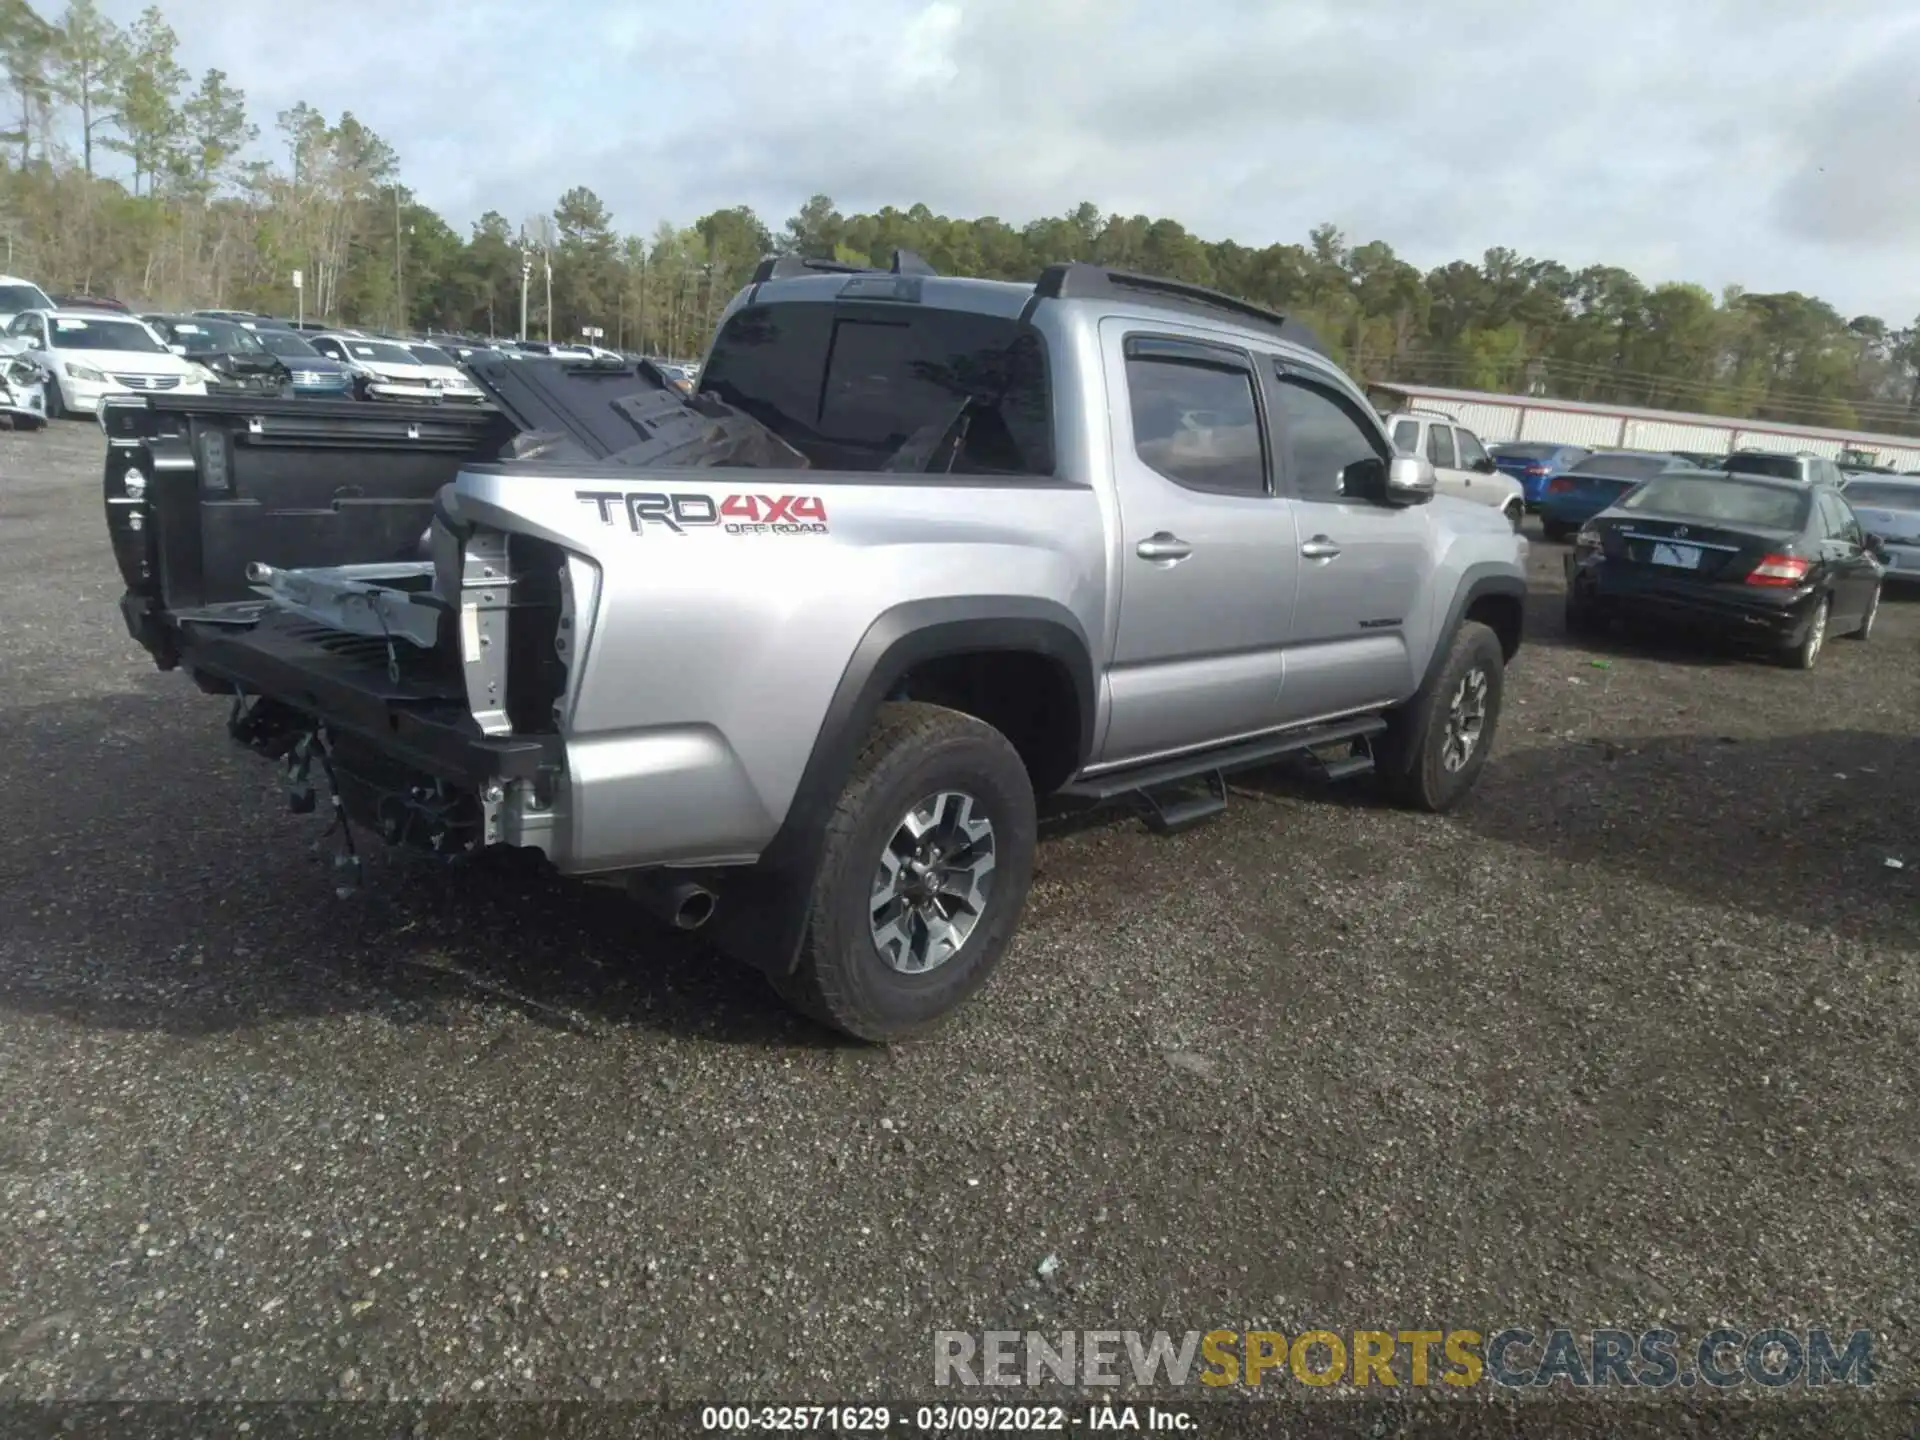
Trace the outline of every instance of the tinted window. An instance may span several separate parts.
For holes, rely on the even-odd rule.
[[[1675,473],[1656,476],[1616,503],[1619,508],[1736,526],[1797,532],[1807,524],[1811,505],[1811,494],[1781,486],[1744,482],[1722,476]]]
[[[191,353],[259,353],[263,346],[255,334],[232,322],[213,318],[196,318],[188,321],[163,322],[161,327],[173,343],[181,344]]]
[[[1725,467],[1729,473],[1742,473],[1764,475],[1790,479],[1800,478],[1802,471],[1801,463],[1797,457],[1787,455],[1755,453],[1732,455],[1726,460]]]
[[[1461,464],[1470,468],[1477,463],[1490,458],[1476,437],[1470,432],[1464,429],[1456,431],[1459,447]]]
[[[27,310],[42,310],[55,308],[51,299],[37,288],[31,285],[10,285],[0,285],[0,313],[15,313]]]
[[[1044,345],[1037,332],[1009,317],[918,307],[792,302],[743,308],[731,317],[716,338],[700,388],[755,417],[821,469],[1047,476],[1053,474],[1052,405]]]
[[[1638,480],[1643,480],[1674,468],[1674,462],[1670,457],[1626,454],[1597,454],[1584,459],[1566,472],[1571,475],[1593,475]]]
[[[1865,480],[1855,480],[1846,487],[1845,500],[1853,505],[1874,508],[1920,510],[1920,486],[1892,484]]]
[[[1864,538],[1860,527],[1848,504],[1838,494],[1824,493],[1820,496],[1822,509],[1828,516],[1830,534],[1835,538],[1851,541],[1857,543]]]
[[[1275,386],[1277,442],[1283,451],[1293,492],[1304,500],[1333,501],[1342,498],[1343,471],[1356,461],[1383,458],[1376,435],[1333,395],[1318,387],[1282,377]]]
[[[1428,458],[1437,468],[1456,468],[1457,460],[1451,427],[1440,424],[1432,424],[1428,430],[1427,452]]]
[[[294,332],[262,329],[256,333],[262,345],[273,354],[285,358],[311,358],[320,353],[302,337]]]
[[[1251,372],[1230,364],[1217,365],[1155,356],[1132,356],[1127,359],[1128,385],[1136,451],[1153,469],[1186,487],[1220,493],[1258,495],[1266,493],[1266,467]]]
[[[1419,435],[1418,421],[1402,420],[1395,423],[1393,434],[1393,445],[1398,450],[1411,453],[1417,450]]]
[[[135,321],[93,318],[88,319],[57,317],[53,320],[52,349],[151,353],[166,353],[165,349],[145,326]]]

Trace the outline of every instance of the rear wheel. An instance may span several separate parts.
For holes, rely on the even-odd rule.
[[[1460,625],[1433,685],[1390,718],[1388,731],[1378,744],[1378,772],[1388,794],[1401,804],[1434,813],[1450,809],[1473,788],[1493,743],[1500,712],[1504,675],[1504,655],[1497,635],[1485,624],[1469,621]]]
[[[1852,632],[1850,637],[1860,641],[1865,641],[1869,639],[1876,621],[1880,602],[1881,586],[1876,583],[1861,621],[1857,629]]]
[[[924,703],[884,705],[830,822],[798,966],[773,982],[788,1003],[822,1023],[860,1039],[885,1043],[932,1029],[985,983],[1013,936],[1029,888],[1036,835],[1035,798],[1021,757],[998,731],[969,715]]]
[[[1542,526],[1544,536],[1548,541],[1565,542],[1573,533],[1573,526],[1565,522],[1543,517]]]
[[[1822,595],[1801,640],[1786,653],[1787,663],[1796,669],[1809,670],[1815,667],[1824,645],[1831,612],[1831,595]]]

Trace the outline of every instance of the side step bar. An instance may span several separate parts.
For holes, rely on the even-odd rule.
[[[1328,761],[1314,756],[1319,776],[1332,782],[1370,773],[1374,767],[1370,741],[1386,730],[1386,722],[1378,716],[1366,716],[1298,729],[1196,754],[1084,779],[1062,789],[1062,797],[1095,804],[1129,796],[1138,802],[1149,828],[1158,833],[1170,833],[1221,813],[1227,808],[1226,774],[1341,743],[1352,744],[1353,754]],[[1177,788],[1197,780],[1205,782],[1200,793]],[[1171,795],[1155,793],[1174,788]]]

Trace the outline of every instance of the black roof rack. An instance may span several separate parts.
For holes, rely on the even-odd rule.
[[[938,273],[920,256],[911,250],[895,249],[890,267],[863,266],[834,260],[797,255],[769,256],[762,260],[754,272],[751,283],[756,286],[771,280],[791,278],[812,274],[881,274],[933,276]]]
[[[1102,298],[1107,299],[1145,299],[1182,308],[1222,311],[1275,331],[1282,337],[1323,355],[1327,353],[1310,327],[1275,311],[1213,289],[1173,279],[1113,269],[1085,262],[1066,262],[1046,267],[1035,286],[1033,303],[1046,299]]]

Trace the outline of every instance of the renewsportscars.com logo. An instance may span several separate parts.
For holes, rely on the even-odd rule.
[[[1465,1329],[1355,1330],[1161,1332],[1109,1331],[1017,1332],[936,1331],[934,1379],[937,1386],[1102,1385],[1244,1387],[1291,1383],[1315,1387],[1471,1387],[1489,1383],[1502,1388],[1646,1389],[1872,1385],[1876,1380],[1872,1332],[1772,1327],[1750,1332],[1721,1327],[1690,1343],[1671,1330],[1551,1330],[1538,1334],[1516,1326],[1492,1333]]]

